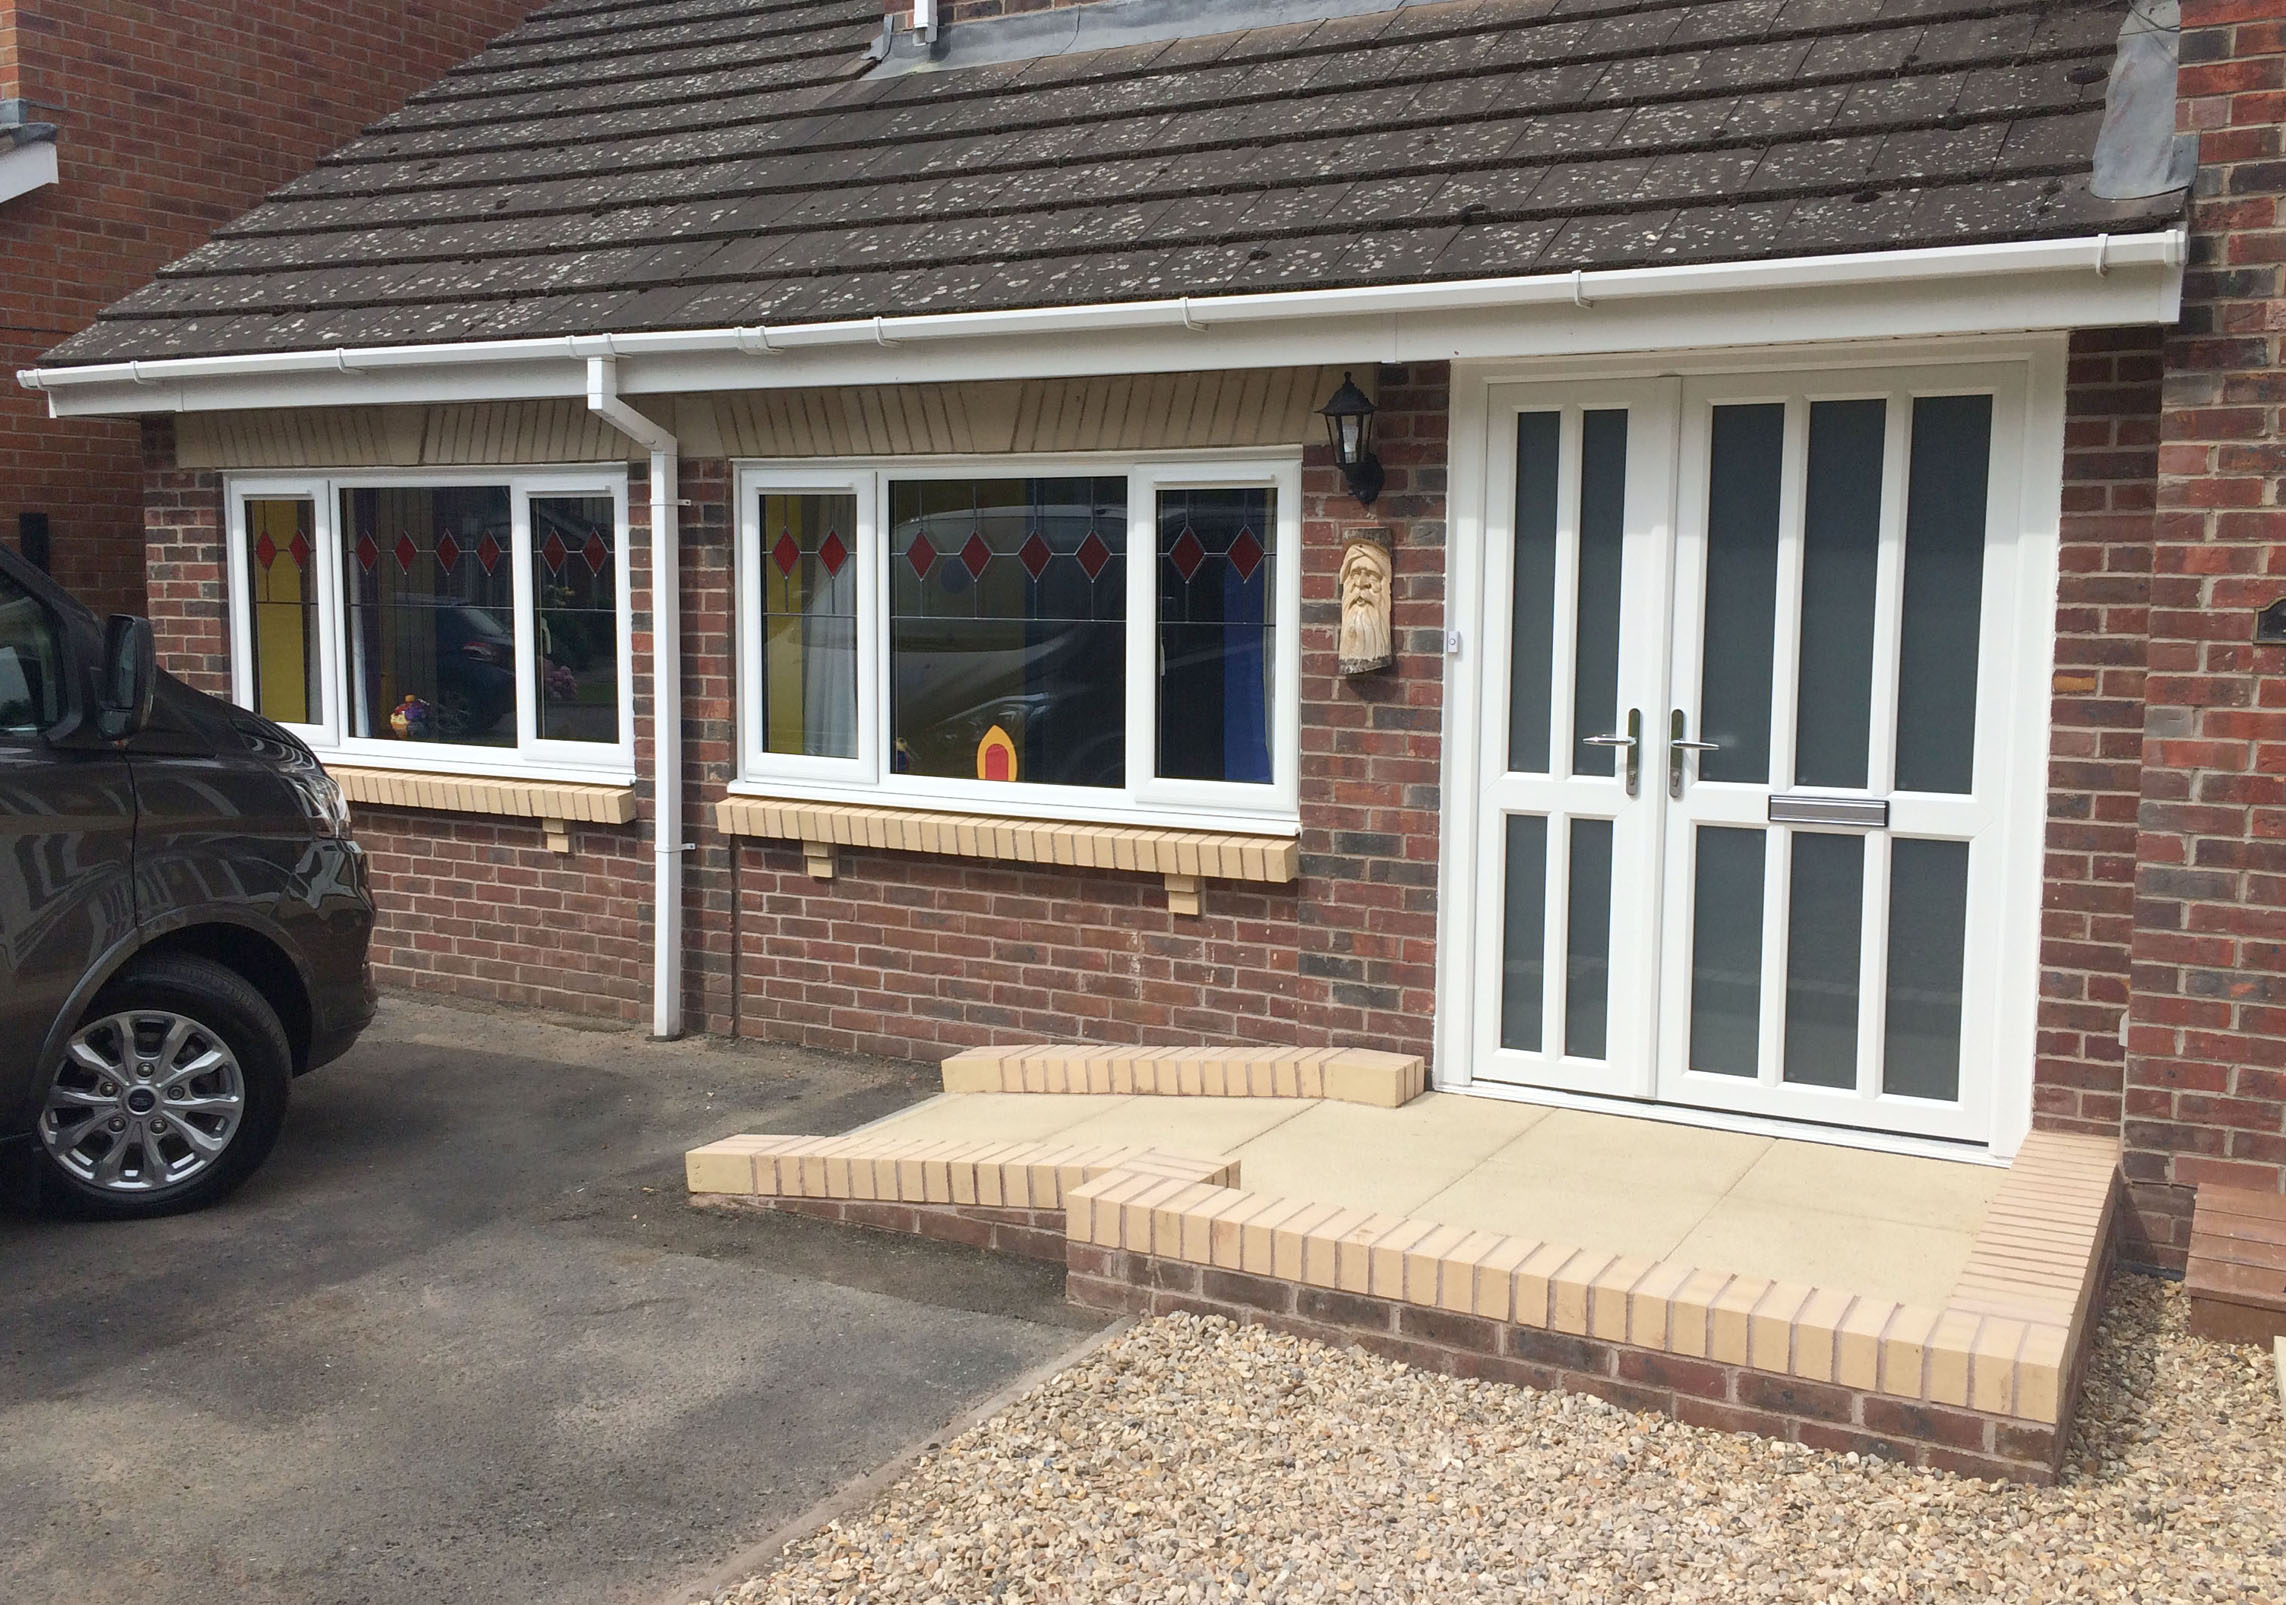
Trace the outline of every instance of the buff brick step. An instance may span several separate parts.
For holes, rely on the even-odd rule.
[[[1885,1455],[1976,1476],[2051,1479],[2066,1445],[2117,1199],[2117,1145],[2070,1134],[2033,1133],[1997,1197],[1961,1282],[1941,1308],[1407,1218],[1243,1189],[1237,1162],[1110,1145],[1009,1144],[858,1133],[841,1137],[737,1136],[691,1151],[686,1160],[694,1202],[772,1207],[1046,1259],[1061,1249],[1070,1298],[1088,1307],[1148,1314],[1183,1308],[1265,1321],[1447,1371],[1583,1390],[1699,1425]]]
[[[1031,1044],[965,1051],[942,1062],[943,1086],[948,1093],[1029,1093],[1322,1099],[1388,1108],[1400,1107],[1426,1090],[1426,1068],[1422,1056],[1365,1049],[1268,1049],[1257,1047],[1134,1047]]]
[[[740,1134],[687,1152],[685,1179],[693,1196],[785,1198],[1062,1210],[1069,1191],[1110,1172],[1160,1181],[1236,1186],[1240,1166],[1236,1160],[1191,1158],[1134,1146],[880,1138]]]

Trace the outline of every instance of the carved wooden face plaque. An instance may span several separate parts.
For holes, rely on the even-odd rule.
[[[1392,620],[1393,559],[1390,532],[1383,526],[1362,526],[1346,530],[1339,574],[1341,613],[1337,657],[1337,672],[1348,677],[1386,669],[1394,663]]]

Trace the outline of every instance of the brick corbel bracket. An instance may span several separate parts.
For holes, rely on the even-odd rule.
[[[822,882],[837,877],[838,850],[845,847],[1162,875],[1171,913],[1192,917],[1202,913],[1204,882],[1212,878],[1284,885],[1298,877],[1298,840],[1291,836],[1260,836],[1147,827],[961,815],[910,809],[731,796],[717,805],[717,827],[726,835],[800,842],[808,874]]]

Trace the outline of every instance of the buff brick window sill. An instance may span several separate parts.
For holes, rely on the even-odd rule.
[[[501,777],[394,770],[340,764],[327,767],[351,804],[537,819],[541,822],[550,849],[561,854],[571,851],[570,826],[575,823],[624,825],[637,818],[633,785],[511,779]]]
[[[835,877],[837,849],[843,847],[1163,875],[1171,913],[1196,916],[1201,912],[1203,881],[1215,879],[1274,884],[1291,883],[1298,875],[1298,843],[1294,838],[1159,827],[964,815],[916,809],[733,796],[717,804],[717,826],[726,835],[801,842],[810,875],[822,880]]]

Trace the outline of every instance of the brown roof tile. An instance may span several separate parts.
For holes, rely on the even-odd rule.
[[[2108,204],[2088,194],[2087,178],[2120,4],[2003,0],[1473,0],[954,71],[870,74],[862,52],[880,25],[876,0],[567,0],[548,9],[226,229],[50,356],[67,363],[373,343],[738,325],[1743,259],[2158,228],[2180,216],[2181,197]]]

